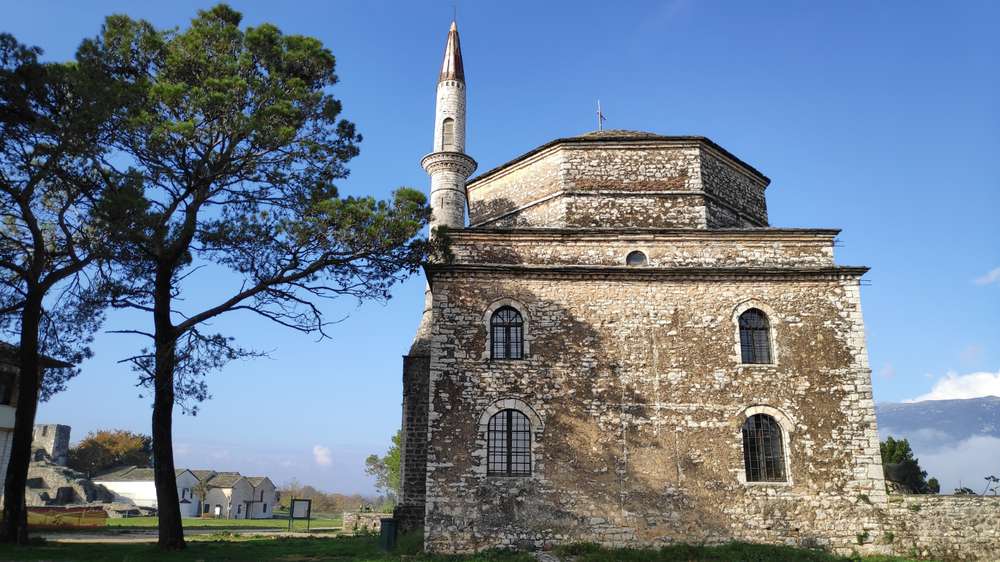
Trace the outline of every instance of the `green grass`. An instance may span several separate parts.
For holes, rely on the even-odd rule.
[[[533,557],[523,553],[492,551],[470,556],[433,556],[412,552],[411,537],[401,536],[399,553],[383,553],[378,550],[376,537],[292,538],[274,538],[250,537],[221,533],[188,540],[188,548],[181,552],[165,553],[148,544],[112,544],[90,543],[40,544],[27,547],[0,546],[0,560],[60,560],[124,562],[167,561],[238,561],[247,560],[310,561],[318,560],[372,562],[533,562]],[[656,550],[636,550],[606,549],[592,545],[573,545],[557,548],[556,553],[576,562],[698,562],[848,562],[901,562],[906,559],[889,557],[843,558],[820,552],[787,547],[732,543],[726,545],[710,547],[675,545]]]
[[[152,544],[116,544],[82,543],[46,544],[23,547],[0,546],[0,560],[58,560],[123,562],[198,561],[251,561],[264,560],[287,561],[319,561],[398,562],[404,559],[408,562],[460,562],[535,562],[526,554],[503,552],[491,552],[469,557],[437,557],[426,555],[409,555],[380,553],[376,537],[298,538],[279,538],[239,537],[228,535],[217,535],[188,540],[188,547],[182,552],[162,553]]]
[[[288,519],[235,519],[185,518],[182,525],[186,528],[237,528],[288,529]],[[156,528],[157,524],[157,517],[136,517],[132,518],[122,518],[108,519],[107,527]],[[310,523],[310,528],[327,527],[342,527],[342,518],[331,518],[329,519],[313,519]],[[306,521],[298,520],[293,523],[293,530],[305,529]]]
[[[905,562],[911,559],[895,557],[875,556],[845,558],[821,551],[779,546],[742,543],[732,543],[716,546],[702,546],[681,544],[668,546],[658,549],[608,549],[592,544],[583,543],[557,547],[556,554],[565,557],[572,557],[575,562],[689,562],[694,561],[717,562],[878,562]]]

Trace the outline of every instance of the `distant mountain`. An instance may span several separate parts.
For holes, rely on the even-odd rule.
[[[905,436],[909,433],[915,433],[919,430],[944,433],[950,438],[960,440],[976,435],[987,435],[1000,437],[1000,397],[989,396],[980,398],[966,399],[925,401],[908,403],[881,403],[876,405],[877,421],[882,435]]]
[[[969,486],[979,492],[985,475],[993,474],[1000,475],[1000,397],[990,396],[971,399],[925,401],[909,403],[882,403],[875,405],[880,437],[884,439],[889,436],[908,439],[923,468],[941,481],[942,492],[947,493],[960,486]]]

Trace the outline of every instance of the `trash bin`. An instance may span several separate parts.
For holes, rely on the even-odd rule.
[[[382,518],[380,521],[380,530],[379,547],[385,551],[390,551],[394,549],[396,545],[397,533],[397,524],[394,518]]]

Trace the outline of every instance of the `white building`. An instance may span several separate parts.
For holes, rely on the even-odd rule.
[[[247,506],[247,511],[252,519],[264,519],[273,517],[273,509],[277,502],[277,494],[276,487],[272,481],[267,477],[245,477],[252,487],[252,492],[251,501]]]
[[[153,508],[158,508],[154,479],[153,469],[130,466],[98,476],[93,479],[95,483],[104,486],[115,494],[115,500],[134,503],[136,505]],[[200,512],[200,500],[195,492],[199,479],[192,471],[185,469],[176,469],[176,473],[180,512],[182,517],[197,517]]]
[[[204,507],[202,508],[203,516],[228,519],[247,519],[253,496],[254,488],[248,480],[237,472],[216,473],[205,482],[208,488]]]
[[[17,382],[19,370],[18,348],[5,342],[0,342],[0,482],[5,482],[10,457],[15,420],[15,414],[18,401]],[[73,367],[72,365],[46,356],[41,357],[42,376],[44,376],[44,369]],[[4,496],[3,486],[0,484],[0,499]]]

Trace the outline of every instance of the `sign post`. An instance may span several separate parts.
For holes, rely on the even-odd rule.
[[[292,530],[293,521],[304,519],[307,521],[307,532],[310,528],[311,508],[312,499],[300,499],[292,498],[290,503],[289,512],[289,531]]]

